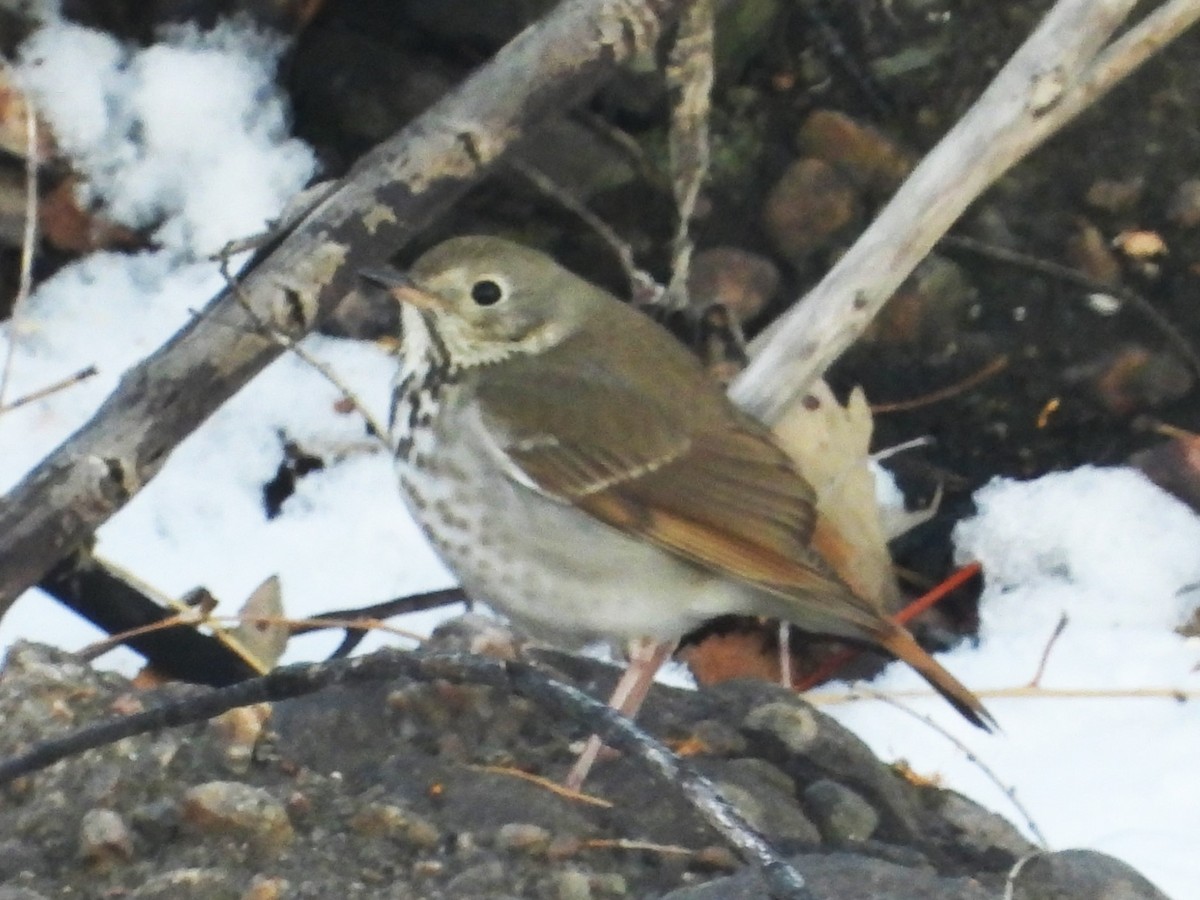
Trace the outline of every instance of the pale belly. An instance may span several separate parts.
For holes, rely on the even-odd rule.
[[[750,611],[755,605],[752,591],[635,540],[573,508],[549,498],[507,476],[497,464],[493,450],[477,439],[476,424],[466,415],[444,410],[437,416],[445,437],[436,456],[428,442],[416,440],[406,458],[397,457],[397,469],[409,508],[444,561],[455,572],[468,595],[498,609],[536,637],[572,646],[600,638],[675,638],[722,613]]]

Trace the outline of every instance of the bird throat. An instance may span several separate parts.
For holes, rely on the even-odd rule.
[[[396,457],[407,463],[413,455],[420,431],[431,431],[446,389],[461,381],[462,368],[455,364],[434,325],[431,314],[404,306],[403,313],[404,338],[403,362],[394,385],[389,411],[388,427]]]

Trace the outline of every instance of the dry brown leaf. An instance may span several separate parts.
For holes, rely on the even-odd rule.
[[[864,393],[856,387],[843,407],[824,381],[818,381],[801,401],[794,403],[779,419],[773,429],[781,446],[790,455],[817,493],[818,531],[815,541],[818,547],[836,558],[830,559],[841,577],[860,595],[877,602],[890,612],[899,606],[900,597],[876,497],[874,475],[869,466],[869,446],[874,425]],[[836,552],[830,553],[830,545],[836,545]]]

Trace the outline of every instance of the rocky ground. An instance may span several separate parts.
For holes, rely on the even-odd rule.
[[[0,900],[72,897],[200,900],[355,897],[442,900],[582,900],[624,897],[729,900],[766,896],[763,886],[675,789],[625,758],[600,764],[587,788],[604,806],[581,802],[515,776],[513,769],[561,779],[580,738],[528,700],[488,687],[398,682],[329,690],[309,697],[230,713],[211,722],[125,739],[0,789]],[[790,692],[762,682],[738,681],[697,693],[655,687],[643,719],[649,731],[677,747],[776,848],[790,856],[818,900],[995,900],[1166,900],[1149,882],[1117,860],[1087,850],[1040,854],[1011,824],[954,793],[908,779],[873,756],[853,735]],[[22,644],[11,651],[0,679],[0,754],[108,715],[135,711],[156,701],[124,679],[42,646]],[[555,675],[593,690],[608,690],[614,673],[594,661],[549,655],[541,660]]]

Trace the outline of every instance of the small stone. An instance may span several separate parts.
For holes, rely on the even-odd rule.
[[[881,193],[890,193],[901,183],[913,167],[913,158],[895,142],[881,132],[838,111],[820,109],[812,112],[804,122],[797,135],[797,145],[802,154],[831,163],[848,176],[859,186]]]
[[[820,728],[814,711],[802,706],[777,701],[760,705],[750,710],[743,720],[743,727],[750,730],[767,732],[780,740],[791,753],[798,755],[804,755],[807,749],[813,745],[819,736]]]
[[[1168,206],[1167,217],[1173,223],[1184,228],[1193,228],[1200,224],[1200,179],[1188,179],[1179,185]]]
[[[230,710],[212,720],[210,726],[220,738],[227,768],[232,772],[241,774],[248,771],[258,745],[263,736],[266,724],[271,714],[271,706],[265,702]]]
[[[932,253],[919,264],[912,274],[893,295],[860,338],[867,343],[922,349],[931,354],[938,354],[955,341],[970,316],[978,294],[964,271],[957,263]]]
[[[595,873],[590,876],[590,884],[593,892],[605,897],[622,897],[628,894],[628,883],[624,876],[615,872],[607,872],[605,873]]]
[[[829,249],[848,233],[851,226],[858,221],[861,213],[860,203],[854,186],[828,162],[814,158],[803,158],[792,164],[770,191],[764,209],[764,226],[776,249],[794,265],[802,265],[817,251]]]
[[[501,826],[496,833],[495,846],[500,849],[518,851],[532,855],[543,855],[547,850],[551,841],[551,833],[546,829],[537,825],[525,823],[509,823]]]
[[[864,841],[872,836],[879,824],[879,814],[864,798],[850,788],[828,779],[821,779],[809,785],[803,793],[806,810],[826,840],[836,843]]]
[[[423,849],[434,847],[441,841],[440,831],[428,821],[397,805],[384,803],[368,803],[350,819],[350,828],[363,836],[385,837],[402,844]]]
[[[1112,241],[1113,246],[1132,259],[1143,261],[1169,254],[1169,248],[1161,235],[1154,231],[1143,229],[1135,229],[1121,232],[1114,237]]]
[[[1200,511],[1200,438],[1192,435],[1183,434],[1133,454],[1129,460],[1130,465],[1140,470],[1157,485],[1189,505],[1193,510]],[[1185,636],[1200,636],[1200,609],[1197,609],[1190,628],[1180,631]]]
[[[753,758],[726,761],[718,767],[704,769],[715,782],[723,796],[742,813],[755,829],[774,839],[790,840],[806,844],[819,844],[821,839],[819,831],[795,805],[795,783],[788,775],[764,760]]]
[[[159,844],[169,841],[178,833],[180,825],[180,811],[178,805],[165,797],[134,808],[129,815],[132,826],[142,838],[152,843]]]
[[[1095,900],[1167,900],[1166,896],[1138,872],[1123,862],[1095,851],[1080,849],[1034,855],[1013,878],[1013,900],[1059,900],[1063,898],[1091,898]]]
[[[938,814],[959,831],[959,839],[964,845],[981,852],[999,850],[1018,859],[1036,848],[1020,834],[1016,827],[999,815],[988,810],[952,791],[942,791],[938,796]]]
[[[1088,221],[1079,221],[1077,229],[1068,241],[1066,248],[1066,256],[1070,264],[1098,283],[1106,285],[1115,285],[1121,282],[1121,266],[1099,229]]]
[[[772,298],[779,287],[780,274],[777,266],[768,259],[752,252],[731,247],[713,247],[696,254],[692,261],[688,279],[688,291],[691,302],[701,308],[720,303],[728,310],[736,320],[743,323],[755,317]]]
[[[723,845],[713,845],[699,850],[691,857],[691,863],[695,868],[707,871],[735,871],[741,867],[741,862],[733,851]]]
[[[1063,374],[1066,381],[1085,385],[1112,415],[1125,416],[1157,409],[1181,398],[1191,391],[1196,380],[1190,369],[1171,353],[1151,350],[1143,345],[1130,343],[1122,345],[1092,361],[1068,368]]]
[[[294,832],[285,808],[278,800],[265,790],[237,782],[214,781],[192,787],[184,795],[182,813],[183,820],[197,831],[218,834],[233,834],[248,840],[261,850],[276,851],[291,843],[294,838]]]
[[[107,809],[95,808],[84,813],[80,823],[80,856],[92,865],[103,867],[130,861],[134,855],[134,846],[129,830],[121,816],[113,810]]]
[[[150,876],[128,895],[136,900],[241,900],[241,892],[236,885],[234,877],[225,870],[217,868],[182,868]]]
[[[523,641],[508,625],[494,618],[477,613],[467,613],[450,619],[435,628],[427,644],[430,649],[451,652],[463,652],[488,656],[496,659],[513,660],[518,659]]]
[[[1139,175],[1128,179],[1097,179],[1088,189],[1085,196],[1085,201],[1089,206],[1102,211],[1115,214],[1129,211],[1135,207],[1142,198],[1146,180]]]
[[[567,869],[557,873],[553,877],[553,889],[558,900],[592,900],[592,888],[590,880],[587,874],[577,869]]]
[[[275,876],[256,875],[252,880],[250,886],[242,896],[241,900],[281,900],[288,892],[290,885],[286,879]]]
[[[719,719],[704,719],[696,722],[691,730],[693,736],[703,744],[710,755],[727,757],[744,754],[747,748],[747,742],[744,736],[728,723]]]

